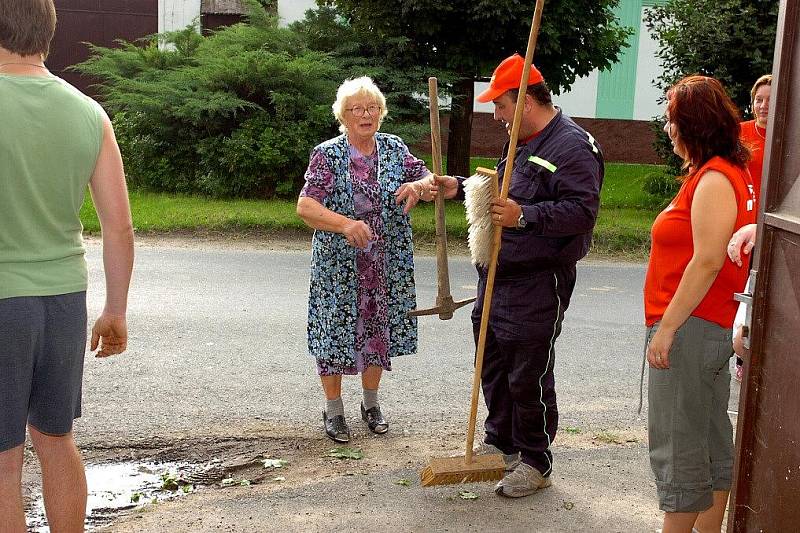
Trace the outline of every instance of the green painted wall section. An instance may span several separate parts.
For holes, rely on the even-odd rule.
[[[633,28],[634,32],[628,39],[629,47],[624,49],[619,62],[609,71],[599,72],[597,93],[596,118],[623,119],[633,119],[638,54],[643,0],[621,0],[615,10],[615,14],[621,25]]]

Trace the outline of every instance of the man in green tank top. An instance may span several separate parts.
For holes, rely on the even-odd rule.
[[[72,421],[81,415],[81,390],[87,326],[86,307],[87,272],[79,213],[88,184],[101,223],[106,287],[105,309],[92,328],[91,348],[99,358],[123,352],[127,344],[126,308],[133,261],[133,232],[122,161],[110,121],[100,106],[48,71],[44,64],[57,21],[53,0],[0,0],[0,213],[0,533],[25,533],[26,525],[21,492],[21,477],[26,428],[41,464],[45,508],[51,531],[83,531],[87,496],[85,473],[72,433]]]

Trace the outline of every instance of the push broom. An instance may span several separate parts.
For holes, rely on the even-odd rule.
[[[504,476],[505,465],[501,454],[480,455],[473,455],[473,447],[482,369],[492,297],[503,228],[495,225],[494,230],[491,256],[489,264],[475,361],[465,457],[434,458],[420,474],[421,486],[429,486],[499,480]],[[544,0],[537,0],[534,12],[515,109],[500,197],[505,200],[508,195],[516,152],[516,148],[530,70],[541,20]]]

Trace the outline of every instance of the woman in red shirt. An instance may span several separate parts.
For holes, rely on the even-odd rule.
[[[743,143],[751,151],[751,158],[748,164],[748,168],[751,175],[757,198],[760,200],[763,164],[771,87],[772,75],[764,75],[757,80],[751,90],[751,109],[754,119],[741,123],[741,130],[740,137]]]
[[[652,246],[643,294],[648,335],[646,355],[650,368],[648,383],[648,419],[650,462],[655,476],[661,510],[665,511],[663,532],[719,531],[730,489],[733,457],[732,427],[727,415],[730,381],[728,365],[732,324],[737,307],[732,294],[744,287],[746,271],[727,261],[726,246],[734,231],[754,220],[755,198],[746,165],[750,155],[740,139],[739,113],[722,86],[716,79],[700,76],[688,76],[669,89],[665,129],[673,143],[675,153],[683,159],[687,174],[677,195],[655,221],[651,230]]]

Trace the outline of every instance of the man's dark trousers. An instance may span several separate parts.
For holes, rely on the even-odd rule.
[[[482,388],[489,412],[485,424],[485,442],[496,446],[506,454],[520,452],[522,461],[536,468],[546,477],[552,472],[552,454],[549,448],[555,437],[558,421],[554,373],[555,355],[554,344],[561,330],[561,325],[575,285],[576,270],[574,264],[496,279],[493,293],[491,313],[482,370]],[[477,345],[486,277],[481,274],[478,289],[478,298],[472,315],[474,336]]]

